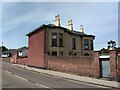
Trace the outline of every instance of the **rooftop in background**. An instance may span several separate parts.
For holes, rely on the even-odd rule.
[[[10,49],[6,51],[3,51],[2,54],[8,53],[12,53],[13,55],[14,52],[18,52],[23,50],[28,49],[28,47],[24,47],[26,46],[16,49]]]

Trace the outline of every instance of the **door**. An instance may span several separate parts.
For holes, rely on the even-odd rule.
[[[106,58],[99,60],[102,62],[100,63],[101,65],[100,69],[101,67],[101,77],[109,78],[110,76],[110,63],[108,58],[104,59]]]

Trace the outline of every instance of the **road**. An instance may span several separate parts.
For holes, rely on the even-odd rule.
[[[47,88],[51,90],[51,89],[55,90],[55,88],[104,88],[106,87],[90,84],[84,83],[82,82],[74,81],[62,78],[52,76],[40,73],[34,72],[27,70],[19,68],[7,63],[3,62],[2,65],[2,88]]]
[[[45,88],[41,86],[41,87],[40,86],[29,82],[17,76],[15,76],[9,73],[10,72],[2,71],[3,80],[2,84],[2,88],[4,88]]]

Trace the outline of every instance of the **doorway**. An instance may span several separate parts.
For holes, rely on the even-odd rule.
[[[111,59],[107,58],[100,58],[100,77],[103,78],[110,78],[110,61],[109,60]]]

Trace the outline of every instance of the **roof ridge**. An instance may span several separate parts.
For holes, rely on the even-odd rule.
[[[44,27],[57,28],[61,28],[67,31],[67,32],[79,35],[87,36],[86,35],[90,36],[95,37],[94,35],[89,35],[83,32],[83,33],[75,30],[71,30],[65,27],[59,26],[54,25],[56,24],[50,24],[52,23],[49,24],[45,25],[47,24],[43,24],[38,27],[32,31],[25,35],[27,35],[28,36],[33,33],[39,29],[43,28]]]

